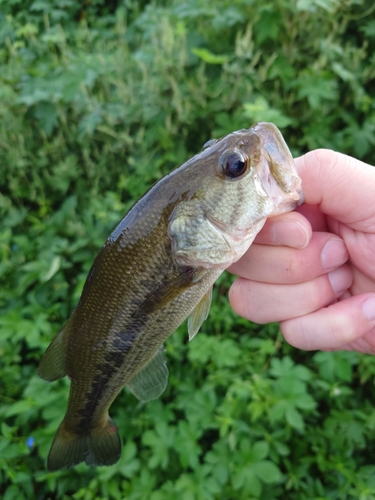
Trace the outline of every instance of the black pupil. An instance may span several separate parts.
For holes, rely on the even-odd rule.
[[[246,168],[246,164],[241,157],[237,154],[232,154],[228,156],[224,165],[224,172],[226,176],[233,178],[242,175]]]

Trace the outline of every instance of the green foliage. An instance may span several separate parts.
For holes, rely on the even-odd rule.
[[[0,0],[0,388],[0,496],[6,500],[30,499],[228,500],[271,499],[375,499],[375,469],[372,446],[375,436],[375,412],[373,408],[374,358],[350,353],[302,353],[283,343],[277,324],[258,326],[235,316],[225,297],[232,278],[223,274],[215,289],[211,313],[197,337],[188,344],[185,324],[166,343],[171,383],[160,400],[142,405],[125,389],[110,409],[124,441],[123,455],[115,466],[91,469],[82,464],[71,470],[47,473],[44,466],[51,441],[65,410],[69,386],[67,379],[49,385],[36,376],[36,367],[45,348],[73,310],[96,252],[128,208],[153,182],[198,151],[206,140],[265,119],[278,124],[295,154],[317,147],[332,147],[374,164],[375,110],[375,26],[373,2],[362,0],[235,0],[142,1]]]

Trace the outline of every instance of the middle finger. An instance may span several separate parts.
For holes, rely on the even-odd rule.
[[[302,249],[280,246],[263,245],[254,243],[242,258],[228,269],[232,273],[240,277],[265,283],[284,284],[302,283],[329,272],[347,261],[348,253],[344,242],[338,237],[330,233],[314,232],[308,245]]]

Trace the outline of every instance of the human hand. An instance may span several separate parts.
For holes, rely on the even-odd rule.
[[[352,350],[375,354],[375,168],[350,157],[328,150],[315,150],[295,160],[301,180],[306,203],[295,211],[270,218],[245,255],[228,269],[239,277],[229,290],[229,299],[232,307],[239,315],[258,323],[279,321],[281,330],[288,342],[296,347],[307,350]]]

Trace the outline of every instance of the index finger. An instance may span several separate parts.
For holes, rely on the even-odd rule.
[[[354,229],[372,233],[375,229],[375,207],[374,203],[375,183],[375,168],[351,157],[331,150],[319,149],[310,152],[295,160],[296,167],[302,180],[302,187],[305,203],[311,205],[318,205],[322,212],[348,225]]]
[[[311,239],[312,231],[309,221],[300,213],[294,211],[268,218],[262,229],[258,234],[254,242],[259,244],[270,245],[283,245],[296,248],[305,248]]]

